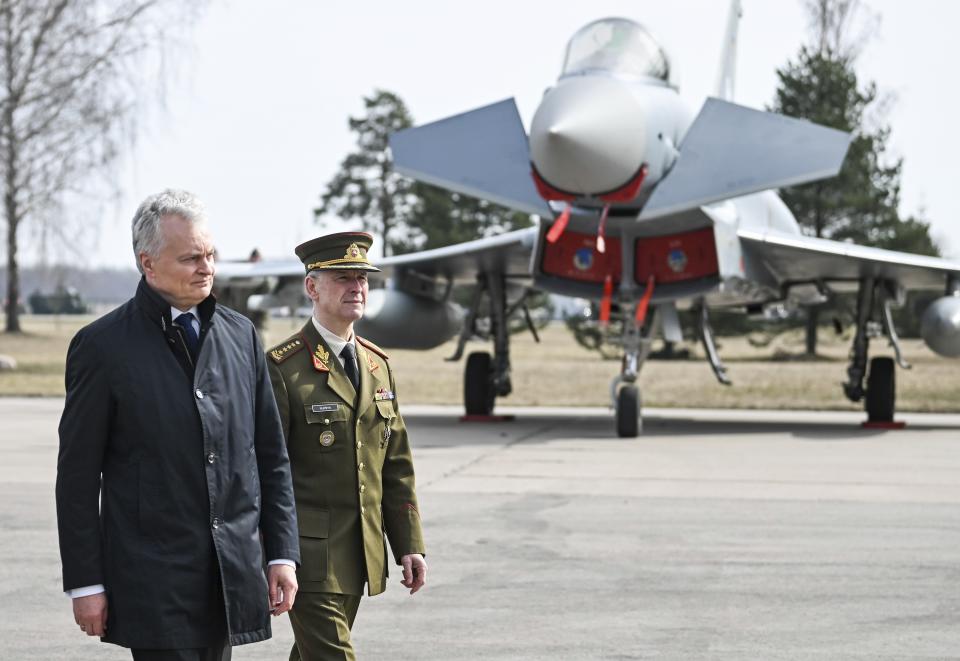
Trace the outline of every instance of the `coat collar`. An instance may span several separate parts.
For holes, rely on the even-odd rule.
[[[150,320],[165,330],[170,327],[172,323],[170,305],[164,298],[147,284],[144,276],[141,277],[134,299],[137,305],[146,315]],[[210,325],[216,308],[216,299],[212,294],[197,305],[199,319],[202,331]]]

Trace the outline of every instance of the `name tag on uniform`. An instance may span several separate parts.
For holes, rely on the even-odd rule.
[[[316,413],[320,413],[333,412],[337,411],[340,405],[340,404],[335,402],[333,403],[319,403],[311,405],[311,412]]]
[[[387,401],[395,399],[395,395],[393,392],[381,387],[375,392],[374,397],[374,401]]]

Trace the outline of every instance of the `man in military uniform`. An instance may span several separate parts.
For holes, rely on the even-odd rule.
[[[413,594],[424,585],[427,567],[415,489],[413,463],[406,430],[398,409],[394,380],[384,351],[353,333],[353,323],[362,317],[368,292],[367,271],[379,271],[367,259],[372,237],[364,232],[345,232],[320,237],[297,246],[296,253],[306,267],[305,291],[313,303],[313,315],[301,331],[267,352],[270,374],[288,445],[299,524],[302,562],[298,572],[299,592],[290,617],[296,640],[289,659],[307,661],[355,659],[349,633],[366,583],[370,597],[384,591],[388,574],[385,535],[403,572],[402,584]]]

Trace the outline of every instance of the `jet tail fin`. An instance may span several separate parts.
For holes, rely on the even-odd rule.
[[[395,169],[406,176],[456,192],[483,199],[520,211],[549,218],[554,214],[538,193],[532,180],[528,139],[513,98],[421,126],[397,132],[389,138]]]
[[[765,190],[801,184],[833,176],[839,172],[851,139],[850,134],[802,120],[756,110],[711,98],[706,102],[681,143],[679,155],[672,169],[657,185],[639,216],[640,221],[658,217],[719,201]]]
[[[734,93],[739,20],[742,15],[741,0],[731,0],[722,50],[715,94],[717,98],[729,101],[734,100]]]

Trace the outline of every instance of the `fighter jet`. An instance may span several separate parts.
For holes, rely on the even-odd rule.
[[[358,332],[383,345],[417,348],[435,347],[460,332],[454,359],[459,359],[482,321],[487,321],[494,351],[469,354],[464,375],[465,408],[468,415],[490,415],[496,399],[512,392],[508,320],[525,309],[524,300],[533,289],[598,300],[600,323],[623,330],[612,340],[623,349],[622,369],[610,387],[618,435],[636,437],[642,426],[638,376],[655,338],[682,339],[677,308],[695,308],[705,353],[718,381],[729,384],[709,323],[709,310],[721,307],[753,312],[821,303],[837,292],[856,291],[856,329],[843,393],[852,401],[863,401],[870,421],[893,421],[895,403],[894,361],[882,356],[868,361],[870,332],[879,325],[895,349],[896,362],[905,368],[890,310],[903,302],[907,290],[932,289],[945,291],[923,315],[923,337],[930,348],[943,356],[960,357],[960,263],[804,236],[775,189],[837,175],[850,142],[848,133],[732,103],[740,1],[732,0],[715,94],[693,115],[681,103],[669,55],[645,27],[627,18],[604,18],[582,27],[568,42],[559,79],[545,93],[526,132],[513,98],[392,135],[390,143],[395,168],[408,177],[538,216],[539,226],[452,246],[384,259],[382,266],[391,286],[373,291]],[[476,284],[474,301],[462,316],[449,298],[456,283]]]

